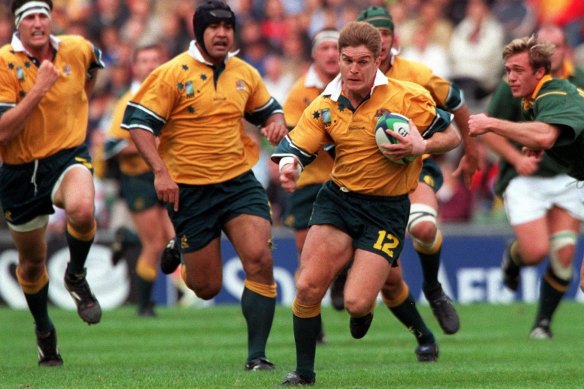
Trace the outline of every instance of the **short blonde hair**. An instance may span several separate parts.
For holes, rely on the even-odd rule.
[[[545,74],[549,74],[551,70],[551,58],[555,51],[554,45],[546,42],[538,42],[535,36],[533,34],[532,36],[515,39],[505,46],[502,57],[506,61],[511,56],[521,53],[526,52],[528,53],[529,63],[534,70],[543,67],[545,71]]]
[[[357,47],[362,45],[364,46],[373,53],[375,59],[377,59],[381,52],[381,36],[377,28],[366,22],[362,22],[352,21],[345,25],[345,27],[341,30],[339,38],[339,52],[346,47]]]

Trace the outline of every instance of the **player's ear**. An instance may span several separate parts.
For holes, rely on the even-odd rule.
[[[541,80],[545,75],[545,68],[543,67],[538,67],[540,68],[536,69],[534,74],[537,80]]]

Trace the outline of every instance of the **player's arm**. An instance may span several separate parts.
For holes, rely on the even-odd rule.
[[[490,149],[502,158],[511,164],[520,175],[530,175],[536,172],[538,168],[540,159],[534,158],[523,153],[504,137],[493,133],[486,133],[480,136],[481,141]]]
[[[428,80],[422,85],[430,92],[438,107],[452,113],[454,118],[454,121],[461,135],[464,153],[457,168],[453,173],[454,176],[462,175],[466,186],[470,187],[472,177],[478,168],[479,164],[479,152],[477,140],[470,136],[468,127],[469,111],[464,99],[462,92],[456,83],[451,82],[432,73]]]
[[[158,199],[166,203],[173,205],[175,212],[179,210],[179,190],[178,186],[172,179],[163,161],[160,157],[158,153],[155,136],[152,132],[142,129],[130,129],[130,136],[140,154],[150,167],[155,175],[154,182]]]
[[[179,208],[179,189],[177,184],[173,180],[158,152],[157,148],[156,137],[166,124],[166,119],[152,110],[134,101],[130,101],[125,111],[121,126],[121,128],[130,131],[130,136],[139,152],[142,157],[150,167],[154,174],[154,184],[158,199],[172,205],[176,212]],[[142,97],[141,91],[151,93],[149,85],[143,84],[137,95]]]
[[[84,87],[86,94],[88,98],[91,96],[97,81],[97,73],[99,69],[104,69],[105,65],[102,59],[102,53],[100,49],[89,41],[84,41],[85,47],[86,52],[89,58],[89,63],[86,75],[86,79]]]
[[[476,139],[470,136],[468,124],[469,112],[467,105],[463,104],[459,109],[453,112],[454,120],[462,138],[462,144],[464,149],[464,153],[457,168],[453,173],[454,176],[462,175],[466,186],[469,188],[474,174],[478,170],[479,162],[479,154],[478,143]]]
[[[60,77],[60,73],[51,61],[44,60],[38,70],[35,83],[22,100],[17,104],[3,113],[0,119],[0,143],[5,144],[17,136],[24,128],[25,121],[40,102],[45,95],[58,79]]]
[[[491,132],[506,138],[512,140],[529,148],[538,150],[551,148],[556,142],[561,132],[560,126],[535,121],[529,122],[513,122],[501,119],[493,118],[482,113],[469,116],[469,127],[471,136],[477,136]]]
[[[459,145],[461,141],[461,136],[457,129],[451,125],[451,114],[440,108],[436,108],[430,100],[426,100],[422,95],[417,96],[418,104],[413,105],[413,110],[411,116],[410,126],[412,129],[408,137],[402,137],[398,139],[398,144],[402,143],[413,142],[410,155],[433,154],[440,154],[448,152]],[[422,151],[414,145],[419,142],[419,138],[423,136],[424,142]],[[389,133],[396,138],[401,136],[396,132]],[[402,158],[409,154],[393,157]]]
[[[88,98],[91,96],[96,84],[97,78],[98,68],[94,68],[88,71],[88,76],[85,83],[85,91]]]
[[[278,144],[284,136],[288,133],[288,129],[285,123],[283,113],[280,111],[276,111],[268,117],[263,126],[261,130],[261,134],[267,138],[270,143],[274,146]]]

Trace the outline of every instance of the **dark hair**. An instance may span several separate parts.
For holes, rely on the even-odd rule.
[[[205,51],[207,51],[204,45],[203,37],[205,29],[211,24],[223,22],[230,25],[235,29],[236,24],[235,15],[229,6],[221,0],[208,0],[198,5],[193,16],[193,29],[196,40],[200,47]]]
[[[11,6],[11,11],[14,16],[15,11],[23,5],[28,2],[32,1],[34,0],[13,0]],[[53,4],[52,0],[35,0],[37,1],[41,1],[47,4],[48,4],[50,10],[54,9],[53,8]]]

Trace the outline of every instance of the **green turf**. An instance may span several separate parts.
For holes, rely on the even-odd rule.
[[[154,319],[137,318],[133,306],[105,312],[99,325],[90,327],[81,322],[75,312],[53,308],[50,312],[58,330],[60,348],[65,364],[60,368],[38,368],[32,322],[29,312],[0,307],[0,388],[34,389],[39,388],[276,388],[287,371],[295,368],[295,356],[290,309],[286,307],[278,307],[270,341],[268,345],[268,356],[279,368],[274,372],[247,372],[243,370],[246,353],[246,337],[244,321],[239,306],[219,306],[205,309],[183,308],[158,308],[159,317]],[[527,337],[537,307],[528,304],[496,305],[479,304],[458,307],[461,318],[461,330],[457,335],[447,336],[441,333],[427,305],[419,308],[439,341],[441,354],[438,363],[422,364],[416,361],[414,351],[416,345],[413,337],[390,314],[384,306],[378,306],[372,328],[363,340],[354,340],[349,336],[347,314],[324,308],[323,317],[328,344],[317,348],[317,388],[584,388],[584,369],[580,351],[584,350],[584,305],[567,301],[560,308],[553,326],[554,339],[550,341],[531,340]]]

